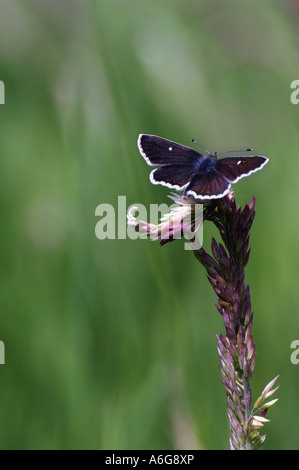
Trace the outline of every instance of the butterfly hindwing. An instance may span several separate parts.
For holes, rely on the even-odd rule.
[[[186,195],[190,195],[200,199],[214,199],[219,198],[225,196],[229,192],[230,188],[230,184],[225,177],[215,170],[208,173],[198,176],[193,177],[189,185],[185,191]]]
[[[153,184],[161,184],[179,190],[188,184],[194,175],[194,169],[192,165],[164,165],[152,171],[150,175],[150,179]]]

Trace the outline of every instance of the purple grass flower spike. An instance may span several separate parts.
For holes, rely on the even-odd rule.
[[[264,424],[269,421],[265,417],[267,410],[278,400],[264,401],[277,390],[272,389],[277,377],[268,384],[251,409],[251,390],[250,385],[256,357],[255,346],[251,332],[253,319],[251,306],[249,286],[245,284],[244,270],[249,258],[249,232],[255,216],[255,197],[242,209],[237,207],[231,192],[217,203],[206,208],[204,215],[204,220],[210,220],[215,224],[219,231],[224,244],[217,243],[215,239],[212,239],[212,257],[202,248],[194,251],[194,255],[206,269],[208,279],[218,297],[217,309],[222,316],[225,328],[225,336],[220,333],[217,337],[222,381],[227,397],[227,412],[231,431],[230,448],[235,450],[256,449],[262,445],[266,436],[259,433]]]
[[[197,198],[176,195],[171,197],[177,205],[167,214],[161,218],[161,223],[156,225],[137,220],[134,215],[134,206],[128,213],[128,224],[152,240],[159,240],[161,245],[182,237],[185,233],[193,235],[202,225],[203,221],[210,221],[214,223],[220,234],[223,243],[218,242],[213,238],[211,244],[211,255],[200,246],[192,247],[195,257],[206,269],[208,279],[219,299],[215,305],[223,320],[226,333],[217,335],[218,349],[222,382],[227,398],[227,413],[231,432],[230,445],[231,450],[253,450],[259,448],[265,440],[265,434],[259,434],[262,428],[269,420],[265,417],[270,406],[276,403],[277,399],[268,400],[279,387],[273,388],[278,376],[268,383],[252,407],[251,381],[256,359],[255,346],[252,334],[253,314],[251,309],[250,288],[246,285],[244,270],[248,262],[250,253],[249,244],[249,234],[255,215],[255,197],[242,209],[235,203],[232,190],[225,197],[204,202],[203,217],[196,216],[199,203],[203,202]]]

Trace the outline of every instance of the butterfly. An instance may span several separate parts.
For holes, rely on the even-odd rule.
[[[188,147],[154,135],[140,134],[137,143],[140,153],[144,158],[148,165],[159,167],[150,172],[150,181],[154,184],[160,184],[178,190],[184,190],[184,195],[188,196],[192,196],[198,199],[206,200],[222,198],[229,192],[232,184],[249,175],[263,168],[268,161],[268,158],[263,156],[230,156],[217,160],[217,151],[213,154],[208,152],[204,155]],[[246,149],[243,151],[250,151],[253,149]]]

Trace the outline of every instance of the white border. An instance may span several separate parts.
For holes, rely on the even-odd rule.
[[[203,196],[201,196],[194,192],[195,191],[190,190],[186,192],[186,195],[190,195],[197,199],[206,200],[218,199],[223,197],[228,194],[231,188],[231,184],[229,184],[227,189],[222,193],[217,195],[207,196],[209,195]]]
[[[143,135],[148,135],[146,134],[139,134],[137,141],[137,145],[140,153],[143,157],[149,166],[157,166],[157,164],[152,164],[147,156],[143,150],[143,148],[141,144],[141,139]]]

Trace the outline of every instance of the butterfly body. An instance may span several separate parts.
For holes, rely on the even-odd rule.
[[[203,155],[193,149],[157,136],[144,134],[140,134],[138,138],[138,147],[141,154],[149,165],[158,167],[151,172],[150,179],[153,184],[159,184],[179,190],[184,190],[185,196],[192,196],[198,199],[215,199],[223,197],[230,191],[231,184],[236,182],[240,179],[253,173],[259,170],[268,162],[268,158],[261,156],[250,156],[228,157],[217,160],[217,153]]]

